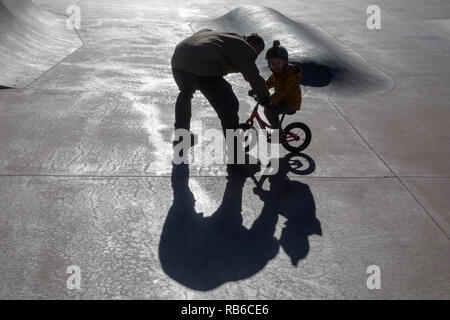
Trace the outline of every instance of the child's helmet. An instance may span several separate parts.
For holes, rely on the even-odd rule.
[[[266,59],[268,60],[274,58],[280,58],[288,60],[289,56],[288,57],[288,52],[285,47],[281,46],[280,47],[280,42],[279,40],[275,40],[274,42],[273,40],[273,46],[267,51],[266,55]]]

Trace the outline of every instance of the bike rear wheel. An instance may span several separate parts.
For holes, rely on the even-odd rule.
[[[294,122],[287,125],[283,132],[283,135],[280,141],[285,149],[291,152],[299,152],[307,148],[311,141],[312,135],[311,131],[307,125],[303,123],[299,122]]]

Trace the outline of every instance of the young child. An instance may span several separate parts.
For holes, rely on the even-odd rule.
[[[279,40],[275,40],[272,47],[266,52],[266,58],[268,61],[269,67],[273,73],[266,82],[268,89],[275,88],[275,93],[270,96],[271,107],[265,108],[264,112],[271,125],[281,130],[281,125],[279,117],[280,114],[293,114],[300,109],[302,97],[299,80],[302,76],[301,68],[289,63],[289,58],[287,50],[281,46]]]

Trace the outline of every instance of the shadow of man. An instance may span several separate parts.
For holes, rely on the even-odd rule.
[[[317,223],[312,224],[300,218],[293,217],[294,214],[303,214],[293,208],[314,208],[314,205],[294,206],[294,197],[297,202],[304,200],[304,196],[290,192],[285,194],[292,197],[288,205],[293,210],[286,210],[276,198],[280,186],[264,195],[265,202],[263,211],[253,224],[249,230],[242,225],[242,194],[245,181],[248,176],[237,173],[229,173],[222,203],[212,216],[206,217],[195,211],[195,198],[189,187],[189,166],[185,164],[173,165],[171,182],[173,188],[174,200],[163,227],[159,249],[159,256],[162,267],[168,276],[180,283],[192,289],[204,291],[211,290],[227,282],[241,280],[252,276],[264,268],[278,253],[281,242],[285,251],[300,259],[298,245],[290,245],[289,241],[299,241],[302,248],[302,256],[306,255],[309,246],[305,246],[305,238],[313,224],[317,228]],[[279,212],[283,212],[287,216],[291,216],[283,232],[285,236],[278,241],[274,236]],[[294,186],[297,192],[306,190],[302,187]],[[307,200],[314,202],[310,191]],[[304,229],[299,223],[305,223],[309,226]],[[281,185],[283,191],[290,186]],[[293,235],[299,231],[302,235]],[[315,214],[308,214],[310,219]]]

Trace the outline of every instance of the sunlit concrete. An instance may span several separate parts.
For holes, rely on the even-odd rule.
[[[278,246],[286,216],[308,214],[307,210],[281,211],[270,244],[262,247],[262,230],[253,237],[239,234],[248,230],[264,210],[264,205],[253,192],[251,183],[247,183],[242,191],[243,230],[225,229],[225,234],[218,233],[224,226],[199,216],[199,211],[208,217],[218,211],[227,182],[221,178],[192,178],[188,187],[197,201],[203,201],[202,191],[207,194],[206,203],[195,204],[192,215],[182,221],[168,221],[168,213],[178,213],[178,219],[182,219],[183,212],[170,212],[174,194],[167,178],[145,178],[3,177],[2,182],[2,264],[0,268],[3,280],[1,292],[3,298],[137,298],[164,299],[205,298],[234,299],[373,298],[443,298],[449,293],[447,283],[443,283],[448,271],[448,240],[415,202],[409,193],[394,179],[322,179],[306,178],[290,182],[310,187],[313,199],[301,193],[291,195],[304,201],[314,201],[315,216],[321,223],[322,235],[311,235],[304,239],[308,244],[304,258],[294,267],[284,247]],[[79,293],[65,289],[66,267],[74,264],[79,265],[83,273],[83,287]],[[382,267],[382,291],[369,291],[366,287],[366,268],[373,263]],[[179,251],[177,239],[183,235],[191,240],[189,256]],[[173,263],[161,267],[160,255],[173,257]],[[183,268],[183,275],[174,275],[174,268]],[[207,268],[206,263],[216,267],[215,271]],[[190,208],[186,206],[184,214],[189,214]],[[299,238],[299,247],[306,246]]]
[[[9,89],[0,91],[0,298],[101,299],[385,299],[450,298],[449,185],[449,115],[450,7],[447,1],[380,1],[382,30],[366,29],[367,8],[373,1],[347,1],[339,5],[334,1],[210,1],[76,0],[81,9],[81,35],[84,45],[73,54],[42,73],[25,90]],[[263,181],[262,190],[256,188],[255,180],[229,176],[225,166],[200,163],[174,169],[170,162],[172,155],[171,138],[177,89],[171,75],[170,58],[176,44],[197,29],[213,22],[235,30],[262,33],[269,45],[274,37],[284,39],[294,58],[302,62],[302,47],[315,62],[330,62],[330,57],[346,68],[345,76],[322,86],[302,85],[304,96],[301,112],[289,118],[307,123],[313,133],[312,143],[302,154],[311,169],[288,170],[283,165],[278,175]],[[220,122],[206,100],[199,92],[194,96],[192,127],[197,134],[209,128],[219,128]],[[240,101],[239,119],[247,119],[254,103],[246,94],[249,87],[239,74],[227,76]],[[81,290],[67,289],[67,266],[79,265],[82,275]],[[381,290],[369,290],[366,285],[368,265],[381,267]],[[72,1],[35,0],[44,9],[62,16]],[[238,7],[244,21],[239,26],[226,19]],[[299,31],[296,23],[315,33],[312,41]],[[257,61],[264,77],[270,75],[262,56]],[[281,149],[281,160],[288,154]]]

